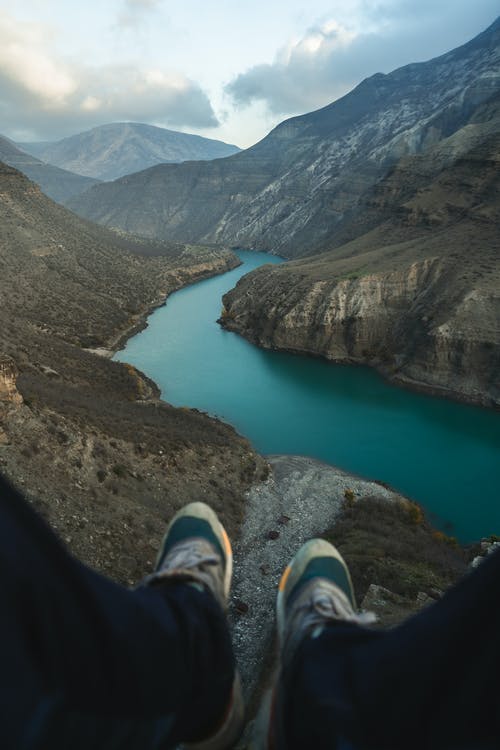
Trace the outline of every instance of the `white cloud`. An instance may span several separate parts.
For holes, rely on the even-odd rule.
[[[117,22],[118,26],[124,28],[132,27],[135,28],[143,24],[146,16],[159,8],[162,0],[124,0],[122,7],[119,12]]]
[[[17,83],[33,96],[47,103],[61,101],[75,91],[76,83],[70,73],[55,62],[45,50],[44,46],[49,36],[46,30],[34,24],[24,23],[21,31],[12,17],[0,11],[0,67],[1,75],[13,83]]]
[[[342,92],[344,83],[341,71],[335,71],[335,58],[351,46],[359,33],[331,19],[310,29],[302,38],[290,41],[285,47],[279,50],[273,63],[258,65],[240,75],[226,86],[226,91],[237,104],[244,105],[260,99],[266,102],[271,112],[278,114],[300,111],[320,105],[327,96],[329,101]]]
[[[159,6],[161,0],[125,0],[125,5],[128,9],[133,10],[151,10]]]
[[[0,10],[0,120],[3,132],[18,137],[15,132],[22,132],[32,138],[53,138],[109,121],[126,120],[152,121],[176,127],[214,127],[218,124],[208,97],[198,84],[180,73],[152,68],[140,69],[131,65],[108,65],[95,68],[60,59],[50,52],[52,37],[50,30],[40,25],[17,22],[12,16]],[[128,0],[142,3],[148,0]]]
[[[237,76],[224,89],[237,107],[246,107],[256,102],[263,102],[271,114],[278,115],[297,114],[326,105],[346,93],[364,78],[378,72],[386,73],[404,64],[429,59],[465,42],[472,24],[482,23],[485,29],[498,12],[497,0],[478,0],[476,7],[461,0],[421,0],[418,4],[411,0],[354,0],[350,3],[338,3],[333,0],[332,5],[332,16],[308,30],[302,37],[292,40],[278,51],[273,62],[255,65]]]

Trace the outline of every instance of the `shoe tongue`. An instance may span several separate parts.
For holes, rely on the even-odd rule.
[[[329,556],[324,557],[314,557],[307,565],[299,580],[296,584],[287,598],[287,607],[290,606],[305,584],[315,578],[323,578],[331,581],[343,591],[352,605],[353,609],[357,609],[350,581],[344,565],[337,559]]]
[[[157,568],[160,568],[166,556],[173,546],[189,538],[200,538],[204,539],[214,547],[216,552],[220,555],[222,560],[226,563],[226,558],[221,545],[210,524],[206,520],[189,516],[184,516],[176,520],[170,529],[164,546],[162,550],[162,555],[158,562]]]

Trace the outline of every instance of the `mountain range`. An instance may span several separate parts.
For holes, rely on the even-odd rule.
[[[34,142],[17,144],[24,150],[49,163],[84,176],[107,181],[162,163],[182,162],[189,160],[208,160],[225,157],[240,152],[239,148],[221,141],[140,123],[111,123],[53,142]]]
[[[100,223],[149,236],[190,241],[222,242],[231,245],[270,251],[289,257],[303,256],[327,249],[345,238],[344,224],[352,221],[362,203],[363,196],[404,156],[424,152],[463,127],[481,103],[486,102],[500,90],[500,22],[499,18],[491,27],[467,44],[429,62],[407,65],[387,75],[377,74],[365,80],[350,93],[323,109],[283,122],[258,144],[227,159],[158,166],[108,184],[95,186],[67,204],[75,211]]]

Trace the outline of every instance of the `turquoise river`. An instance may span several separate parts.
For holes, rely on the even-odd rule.
[[[225,420],[250,439],[257,450],[263,454],[285,453],[311,456],[368,478],[382,480],[422,504],[435,525],[466,542],[494,533],[500,534],[500,414],[486,410],[412,392],[390,385],[369,368],[336,365],[317,359],[258,349],[234,333],[225,332],[216,322],[221,312],[221,297],[243,274],[264,263],[277,263],[281,260],[258,253],[239,252],[243,265],[228,273],[185,288],[170,296],[165,307],[157,309],[148,319],[148,328],[131,339],[115,359],[132,363],[156,381],[165,400],[175,405],[194,407]]]

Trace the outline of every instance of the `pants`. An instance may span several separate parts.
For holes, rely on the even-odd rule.
[[[93,572],[69,556],[45,524],[4,481],[0,480],[0,745],[3,750],[129,748],[135,750],[173,747],[181,740],[196,740],[211,733],[226,707],[234,674],[234,662],[226,620],[212,597],[182,583],[129,591]],[[500,553],[495,554],[438,602],[390,632],[381,632],[343,623],[329,624],[318,638],[305,638],[280,677],[275,718],[275,737],[278,750],[306,749],[443,750],[492,750],[500,747]]]
[[[332,623],[315,639],[308,637],[302,641],[290,663],[282,672],[277,693],[276,722],[276,746],[280,749],[347,750],[353,748],[381,750],[492,750],[500,748],[500,552],[496,552],[441,599],[393,630],[375,631],[353,624]]]
[[[225,617],[211,596],[183,583],[128,590],[95,573],[69,556],[52,532],[7,483],[0,479],[0,747],[4,750],[44,749],[85,750],[128,748],[143,750],[174,747],[181,740],[193,740],[209,735],[226,708],[234,674],[234,659]]]

